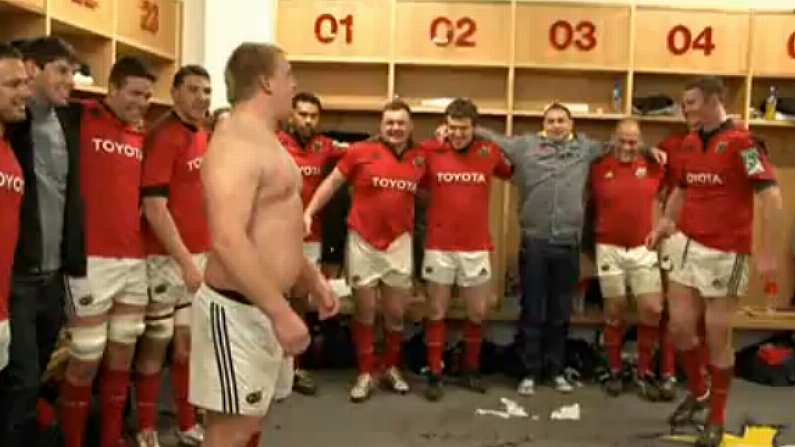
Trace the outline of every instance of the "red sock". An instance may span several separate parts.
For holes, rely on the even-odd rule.
[[[464,371],[469,372],[478,372],[480,369],[480,357],[482,342],[482,325],[469,321],[467,321],[464,327],[463,335],[465,344]]]
[[[623,343],[623,327],[619,325],[606,324],[604,335],[604,342],[608,357],[608,365],[611,371],[616,374],[621,372],[623,368],[621,354],[621,350]]]
[[[660,373],[663,378],[667,378],[674,377],[676,373],[676,352],[668,328],[668,321],[666,316],[661,323],[660,328],[660,341],[661,363]]]
[[[65,379],[62,384],[60,390],[61,410],[61,423],[65,438],[65,447],[84,447],[84,441],[83,439],[89,407],[91,399],[91,385],[79,386],[81,385],[74,385]]]
[[[445,320],[429,320],[426,324],[426,338],[427,360],[429,368],[431,373],[437,375],[441,375],[443,370],[442,361],[445,342]]]
[[[247,444],[247,447],[259,447],[261,432],[258,432],[251,436],[251,437]]]
[[[196,425],[196,421],[195,408],[188,402],[189,386],[189,364],[187,360],[183,361],[175,360],[172,365],[171,371],[177,417],[177,423],[180,431],[187,431]]]
[[[710,415],[709,423],[716,425],[725,426],[725,416],[728,396],[733,374],[733,367],[723,368],[719,368],[714,366],[710,366],[711,378]]]
[[[138,426],[139,431],[152,431],[156,430],[157,424],[157,408],[161,378],[161,373],[157,372],[153,374],[149,374],[137,373],[135,385],[137,400]]]
[[[688,350],[682,352],[682,359],[684,368],[688,382],[688,388],[691,394],[696,397],[703,397],[707,392],[706,378],[703,373],[702,356],[700,345]]]
[[[352,326],[352,334],[357,353],[357,361],[360,374],[372,374],[374,367],[375,360],[373,342],[373,326],[362,323],[354,319]]]
[[[658,341],[659,332],[659,327],[639,324],[638,327],[638,372],[641,377],[651,374],[651,363],[653,351]]]
[[[104,368],[101,373],[100,389],[101,411],[101,447],[117,447],[122,438],[123,418],[124,411],[128,394],[129,380],[129,371],[120,371]]]
[[[388,369],[392,367],[400,367],[401,363],[401,352],[403,340],[403,336],[402,331],[397,331],[385,330],[386,342],[386,346],[384,358],[384,367]]]

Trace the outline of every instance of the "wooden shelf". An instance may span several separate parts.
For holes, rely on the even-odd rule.
[[[745,78],[748,74],[743,72],[727,71],[727,72],[703,70],[693,69],[695,70],[689,70],[685,72],[680,69],[650,69],[638,68],[633,71],[637,74],[668,75],[688,78],[692,78],[705,75],[727,77]]]
[[[641,122],[671,123],[678,124],[684,124],[684,118],[680,116],[655,116],[637,115],[633,115],[632,118],[634,118]]]
[[[613,121],[622,119],[627,117],[627,115],[619,113],[572,113],[573,119],[592,120],[600,120]],[[535,117],[539,118],[543,116],[543,110],[516,110],[512,112],[512,116],[523,117]]]
[[[383,58],[355,57],[349,57],[341,59],[330,56],[295,55],[287,55],[291,63],[318,63],[320,64],[324,63],[345,64],[364,64],[385,65],[389,63],[389,59]]]
[[[506,64],[502,63],[486,61],[465,60],[434,60],[430,59],[426,60],[414,60],[400,59],[395,61],[396,65],[411,66],[447,67],[445,66],[469,68],[503,68],[507,70],[508,66]]]
[[[761,119],[753,119],[749,121],[751,126],[767,127],[771,127],[790,128],[795,127],[795,120],[778,120],[774,121]]]
[[[52,32],[64,35],[68,35],[94,37],[101,37],[110,40],[114,38],[112,32],[107,32],[100,29],[93,29],[84,27],[78,23],[66,18],[53,18],[51,20],[51,26]]]
[[[34,37],[46,34],[47,20],[46,16],[34,6],[26,3],[0,3],[0,41],[11,41],[17,39]]]
[[[443,114],[445,110],[445,107],[428,106],[411,104],[411,109],[413,113],[422,114]],[[492,108],[479,108],[478,111],[479,115],[486,116],[504,116],[509,114],[508,109]]]
[[[96,85],[75,85],[74,90],[76,92],[97,95],[106,95],[108,90],[106,86]]]
[[[631,70],[629,66],[609,66],[589,65],[585,64],[579,65],[574,65],[570,64],[566,65],[556,65],[536,63],[518,63],[514,65],[516,69],[533,70],[560,71],[593,72],[614,73],[627,73]]]
[[[120,36],[116,36],[117,45],[121,44],[127,47],[132,48],[153,58],[162,60],[164,62],[170,63],[176,61],[174,56],[163,51]]]
[[[323,110],[336,111],[361,111],[380,112],[387,101],[384,98],[382,101],[376,100],[363,100],[359,99],[353,100],[335,99],[337,98],[331,100],[323,99],[322,102]]]
[[[21,12],[29,12],[44,15],[46,10],[44,3],[44,0],[5,0],[0,3],[0,14],[4,15],[7,14],[13,14]]]

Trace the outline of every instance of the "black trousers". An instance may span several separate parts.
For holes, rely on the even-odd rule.
[[[565,344],[572,308],[573,295],[579,275],[579,246],[575,244],[568,245],[552,243],[546,240],[525,237],[523,241],[523,250],[521,274],[521,309],[517,335],[520,362],[525,376],[540,379],[544,371],[551,377],[562,374],[565,364]]]
[[[36,412],[36,405],[39,395],[41,379],[46,368],[65,319],[64,307],[65,293],[63,276],[59,271],[45,274],[27,275],[13,275],[9,302],[11,342],[9,349],[9,364],[0,374],[0,447],[35,446],[37,441]]]

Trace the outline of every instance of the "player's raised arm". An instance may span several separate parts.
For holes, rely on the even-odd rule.
[[[266,174],[260,171],[262,164],[255,159],[261,153],[260,149],[241,139],[232,139],[224,132],[220,132],[215,135],[202,167],[202,178],[205,189],[205,197],[211,241],[211,252],[215,255],[239,290],[268,316],[271,320],[291,311],[289,304],[283,297],[282,292],[269,275],[263,274],[264,263],[247,233],[247,228],[252,215],[258,186]]]

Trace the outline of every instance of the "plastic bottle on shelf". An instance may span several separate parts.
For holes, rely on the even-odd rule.
[[[771,86],[769,90],[769,94],[765,102],[765,120],[776,120],[776,113],[778,98],[777,94],[777,90],[775,86]]]
[[[614,113],[623,113],[623,105],[622,90],[621,81],[617,80],[614,84],[612,91],[612,100],[611,102]]]
[[[774,312],[776,306],[776,302],[779,296],[779,289],[777,281],[774,279],[767,278],[764,283],[764,290],[766,311],[770,313]]]

